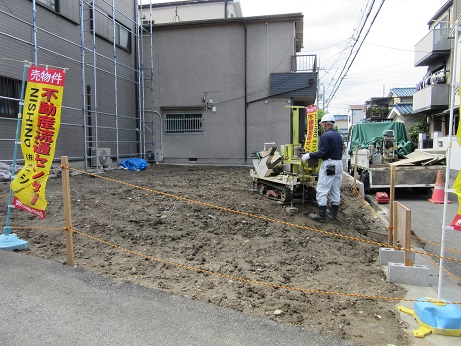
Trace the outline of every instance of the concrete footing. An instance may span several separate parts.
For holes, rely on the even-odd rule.
[[[388,262],[388,281],[392,283],[403,284],[418,286],[422,286],[426,287],[430,286],[430,269],[428,266],[422,265],[406,266],[402,263],[396,263]]]
[[[391,248],[380,248],[379,251],[379,264],[384,265],[388,265],[389,262],[396,263],[404,263],[404,251]],[[410,251],[409,256],[409,260],[411,260],[414,264],[415,262],[415,253]]]

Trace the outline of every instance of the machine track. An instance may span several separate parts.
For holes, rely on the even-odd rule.
[[[315,198],[315,188],[311,187],[306,187],[302,185],[296,186],[293,192],[289,187],[282,184],[279,184],[258,179],[254,183],[254,188],[260,195],[268,197],[270,199],[278,201],[282,203],[290,203],[295,197],[302,198],[304,193],[304,198],[310,200]]]

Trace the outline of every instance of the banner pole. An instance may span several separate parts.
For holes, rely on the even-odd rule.
[[[27,249],[28,245],[26,241],[19,239],[16,234],[10,234],[11,231],[10,222],[13,197],[13,192],[10,186],[10,191],[8,200],[7,211],[6,223],[4,227],[4,234],[0,236],[0,249],[9,250],[11,251],[16,250]],[[28,69],[31,65],[31,63],[27,62],[24,65],[19,106],[17,121],[16,134],[13,152],[13,158],[11,170],[11,183],[15,177],[17,154],[17,149],[20,142],[20,132],[21,128],[22,112],[24,103],[25,85],[26,82]]]
[[[459,81],[459,77],[456,72],[458,71],[458,65],[459,33],[460,28],[457,22],[455,26],[454,55],[452,66],[451,94],[450,101],[449,128],[448,138],[447,155],[446,165],[444,198],[442,222],[442,229],[440,247],[439,275],[438,286],[438,299],[440,302],[442,298],[443,280],[443,271],[445,250],[447,215],[448,192],[449,178],[450,178],[451,152],[453,140],[452,136],[453,132],[453,127],[455,95],[457,89],[460,85]]]

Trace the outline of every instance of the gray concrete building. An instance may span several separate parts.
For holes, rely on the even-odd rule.
[[[316,56],[295,56],[301,47],[303,15],[299,14],[286,15],[195,21],[154,25],[153,46],[154,55],[153,92],[146,94],[146,104],[152,104],[154,113],[158,115],[155,119],[156,138],[162,137],[155,144],[155,149],[166,162],[186,162],[209,163],[219,162],[243,164],[250,158],[251,152],[262,150],[265,142],[289,143],[291,126],[289,105],[309,105],[315,103],[317,84]]]
[[[85,169],[98,168],[110,163],[114,166],[125,158],[137,156],[152,160],[176,163],[203,163],[246,164],[254,151],[261,150],[265,142],[286,143],[290,141],[290,110],[284,106],[314,104],[316,97],[318,68],[315,55],[298,56],[303,40],[303,17],[301,13],[246,18],[238,17],[184,21],[159,24],[143,20],[143,10],[136,0],[18,0],[14,2],[0,2],[0,46],[9,48],[1,50],[0,63],[0,162],[12,162],[18,116],[21,84],[25,60],[34,64],[65,68],[66,74],[61,124],[55,157],[68,156],[70,160],[85,162]]]

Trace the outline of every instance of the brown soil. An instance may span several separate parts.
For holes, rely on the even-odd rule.
[[[341,209],[337,220],[322,225],[311,220],[306,216],[318,209],[313,201],[297,205],[299,212],[290,216],[286,207],[253,191],[248,167],[181,166],[159,164],[139,172],[111,170],[96,178],[83,174],[71,175],[72,224],[75,230],[110,243],[105,243],[74,233],[75,265],[116,280],[130,282],[207,302],[328,335],[332,335],[365,345],[410,344],[405,324],[400,320],[395,301],[346,295],[351,294],[394,297],[404,297],[405,289],[387,282],[382,268],[377,262],[378,246],[353,239],[357,238],[371,240],[370,231],[387,231],[378,217],[354,194],[348,181],[343,183]],[[65,237],[62,231],[42,228],[64,227],[61,179],[53,178],[47,182],[47,218],[41,221],[27,212],[12,210],[11,225],[20,238],[29,241],[29,248],[24,253],[66,263]],[[0,197],[8,193],[9,183],[0,183]],[[42,229],[26,231],[17,226],[37,227]],[[353,237],[349,239],[333,236],[333,233]],[[5,225],[5,215],[1,214],[0,223]],[[1,198],[0,203],[6,208],[6,198]],[[292,288],[315,291],[303,292]],[[126,249],[129,253],[110,244]]]

